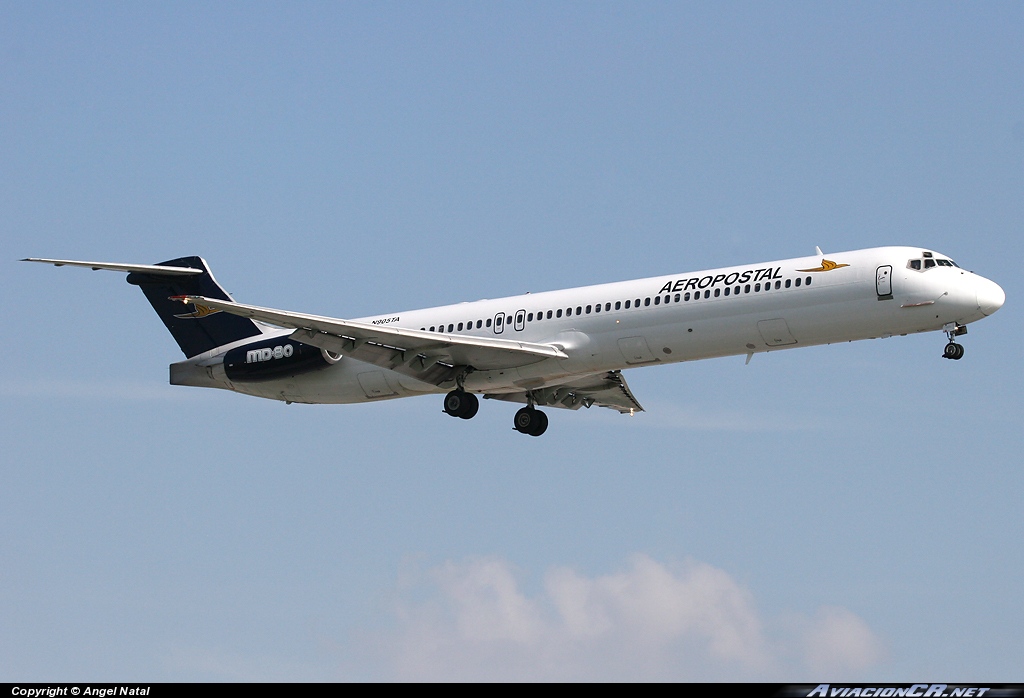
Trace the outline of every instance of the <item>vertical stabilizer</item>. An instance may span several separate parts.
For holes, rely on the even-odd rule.
[[[186,356],[192,357],[223,345],[242,339],[263,334],[258,326],[250,319],[202,307],[187,306],[177,301],[169,300],[171,296],[197,295],[220,300],[233,300],[214,279],[205,260],[197,256],[188,256],[159,263],[156,267],[190,268],[200,270],[201,274],[184,275],[178,274],[173,275],[163,274],[157,271],[131,271],[127,278],[127,283],[139,286]]]

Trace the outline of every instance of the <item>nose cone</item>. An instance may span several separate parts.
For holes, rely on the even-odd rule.
[[[1005,301],[1005,294],[1002,288],[997,284],[987,279],[979,279],[980,283],[977,289],[977,300],[978,306],[982,313],[987,316],[991,315],[1001,308]]]

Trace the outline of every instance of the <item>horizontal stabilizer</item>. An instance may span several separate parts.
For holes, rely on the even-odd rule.
[[[234,315],[203,311],[197,307],[193,312],[184,311],[180,303],[169,300],[170,296],[192,294],[231,300],[229,296],[213,277],[206,262],[198,255],[173,259],[156,265],[97,262],[41,258],[28,258],[23,261],[87,268],[94,270],[107,270],[127,273],[126,282],[140,288],[171,334],[186,357],[192,357],[242,339],[261,335],[262,331],[254,322]]]
[[[204,274],[204,270],[195,268],[153,265],[95,262],[38,258],[27,258],[19,261],[23,261],[52,264],[58,267],[67,265],[88,268],[94,270],[107,270],[123,272],[135,272],[161,276],[187,276]]]

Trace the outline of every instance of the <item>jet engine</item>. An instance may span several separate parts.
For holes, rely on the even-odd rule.
[[[227,378],[233,382],[252,382],[275,379],[321,369],[340,360],[341,356],[313,346],[292,340],[285,335],[251,343],[228,351],[224,358],[224,367]]]

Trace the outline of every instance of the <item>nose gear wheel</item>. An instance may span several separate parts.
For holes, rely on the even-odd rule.
[[[959,360],[964,356],[965,350],[963,346],[954,342],[950,342],[945,347],[943,354],[943,358],[954,360]]]

